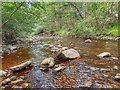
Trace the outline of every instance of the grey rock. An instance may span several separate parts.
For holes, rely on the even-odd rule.
[[[51,58],[47,58],[42,61],[41,64],[42,67],[47,67],[45,66],[49,67],[53,67],[55,63],[54,60],[54,58],[50,57]]]
[[[85,43],[89,43],[93,42],[89,39],[88,39],[84,41]]]
[[[13,85],[12,88],[15,89],[22,89],[22,87],[21,86]]]
[[[60,66],[56,68],[53,70],[57,72],[62,70],[66,68],[64,66]]]
[[[116,81],[120,81],[120,73],[117,73],[115,77],[114,77]]]
[[[96,55],[100,58],[111,57],[111,54],[108,52],[104,52],[98,55]]]
[[[17,77],[16,76],[12,76],[11,78],[11,82],[13,80],[16,80]]]
[[[92,84],[92,80],[87,80],[89,81],[85,81],[82,85],[79,86],[82,87],[91,87],[93,83]]]
[[[63,51],[69,49],[68,47],[62,47],[61,50]]]
[[[0,77],[2,77],[6,75],[8,73],[2,70],[0,70]]]
[[[59,52],[61,50],[59,48],[55,47],[54,46],[51,50],[51,52],[56,53],[54,52]]]
[[[11,50],[16,50],[18,48],[15,46],[9,46],[7,47]]]
[[[77,50],[73,49],[70,49],[62,51],[59,55],[58,53],[58,58],[65,59],[63,60],[70,59],[75,59],[79,57],[80,57],[80,55]]]
[[[20,79],[25,79],[25,76],[20,76]]]
[[[114,60],[118,60],[120,58],[114,57],[110,57]]]

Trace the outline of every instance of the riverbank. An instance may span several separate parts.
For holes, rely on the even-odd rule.
[[[111,36],[97,35],[59,35],[58,36],[63,37],[67,37],[80,38],[88,39],[101,40],[120,40],[120,37],[116,36]],[[56,36],[58,35],[49,35],[50,36]]]

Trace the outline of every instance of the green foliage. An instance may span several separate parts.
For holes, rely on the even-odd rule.
[[[95,31],[94,33],[95,28],[90,25],[91,24],[86,21],[84,20],[79,23],[77,23],[77,26],[76,24],[72,33],[71,31],[71,34],[84,35],[95,35]]]
[[[120,36],[118,32],[118,26],[114,26],[109,29],[99,33],[102,33],[100,34],[109,35],[116,36]]]
[[[62,35],[68,35],[70,32],[64,29],[62,30],[63,29],[56,31],[55,34]]]
[[[52,2],[47,2],[49,3],[41,2],[23,3],[17,11],[11,16],[12,12],[17,9],[17,7],[23,2],[5,2],[3,3],[2,4],[2,22],[5,23],[8,19],[8,21],[3,27],[3,32],[9,32],[12,30],[13,30],[15,35],[18,36],[22,36],[32,34],[38,34],[42,33],[51,34],[71,34],[84,35],[82,34],[89,35],[94,35],[98,33],[104,34],[103,33],[118,36],[116,26],[117,28],[117,23],[118,15],[117,17],[118,11],[118,3],[116,2],[88,2],[90,3],[81,2],[77,3],[73,2],[58,2],[60,3]]]

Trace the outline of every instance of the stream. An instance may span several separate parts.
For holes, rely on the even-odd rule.
[[[2,69],[4,70],[9,68],[9,67],[17,65],[21,63],[30,60],[32,57],[33,59],[33,66],[32,68],[28,68],[26,69],[15,73],[16,76],[25,76],[26,81],[29,82],[29,87],[32,88],[75,88],[84,87],[103,88],[120,88],[120,86],[119,82],[114,80],[114,76],[118,73],[120,73],[120,60],[106,59],[100,59],[96,56],[99,54],[103,52],[109,52],[113,55],[111,56],[118,57],[119,59],[118,48],[118,43],[117,41],[107,40],[92,40],[92,42],[90,43],[84,43],[85,39],[79,38],[63,37],[49,36],[51,37],[43,36],[37,36],[39,37],[35,37],[40,41],[37,41],[37,43],[30,44],[31,46],[30,48],[24,47],[26,48],[21,48],[14,52],[8,55],[7,54],[3,55],[2,64]],[[54,67],[44,71],[39,69],[41,68],[39,66],[42,60],[49,57],[55,57],[55,54],[51,53],[48,47],[48,46],[52,44],[55,45],[61,45],[65,47],[73,48],[79,51],[81,58],[79,59],[65,61],[63,60],[56,59],[55,64],[56,65],[64,65],[65,67],[65,69],[60,72],[54,72]]]

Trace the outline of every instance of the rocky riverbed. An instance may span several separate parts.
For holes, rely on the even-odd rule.
[[[8,53],[4,53],[4,55],[2,55],[2,70],[6,71],[7,68],[7,71],[10,67],[18,65],[32,59],[32,67],[27,67],[19,71],[13,73],[11,76],[2,78],[2,82],[6,79],[8,79],[6,84],[3,84],[1,87],[2,89],[7,88],[79,88],[83,87],[98,88],[115,88],[119,89],[120,87],[120,83],[119,85],[120,79],[120,63],[118,51],[118,42],[116,41],[102,40],[88,39],[90,40],[78,38],[65,37],[67,38],[62,37],[50,36],[52,37],[37,36],[26,39],[26,43],[24,43],[20,45],[12,45],[6,46],[10,52]],[[59,58],[57,57],[61,52],[66,50],[71,49],[71,48],[77,51],[80,55],[77,54],[78,58],[73,58],[73,60],[72,60],[67,57],[68,59]],[[41,62],[45,59],[51,57],[54,59],[54,65],[51,67],[41,67]],[[109,57],[101,58],[100,58],[96,55],[99,55],[104,52],[109,52],[108,54],[104,53],[104,55],[110,54],[109,55]],[[11,82],[10,78],[12,78]]]

